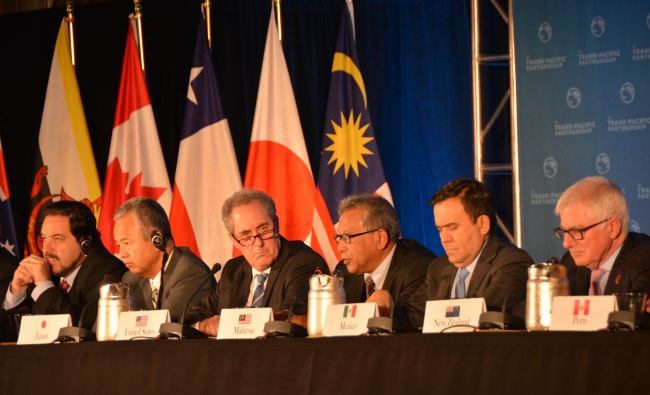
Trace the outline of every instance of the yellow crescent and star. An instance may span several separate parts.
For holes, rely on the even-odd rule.
[[[343,165],[345,172],[345,178],[347,179],[351,167],[359,178],[359,164],[367,168],[368,167],[363,155],[373,155],[373,152],[364,146],[375,138],[371,137],[363,137],[370,124],[366,121],[365,125],[361,125],[361,113],[355,118],[354,109],[351,109],[347,120],[345,115],[341,110],[340,115],[340,124],[336,124],[335,120],[331,120],[334,129],[334,133],[326,133],[327,136],[333,143],[324,150],[333,153],[328,163],[329,164],[336,161],[333,172],[334,175]],[[332,72],[343,72],[349,74],[357,84],[363,96],[364,102],[364,107],[367,107],[367,99],[365,85],[360,71],[350,57],[342,53],[336,52],[334,58]]]

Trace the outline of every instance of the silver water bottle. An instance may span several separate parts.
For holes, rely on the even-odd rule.
[[[569,285],[565,267],[557,263],[557,258],[553,258],[550,262],[545,262],[532,265],[528,268],[527,293],[526,300],[526,326],[529,331],[548,330],[551,322],[551,309],[554,296],[569,296]]]
[[[344,282],[342,274],[338,271],[331,276],[323,274],[318,270],[310,279],[310,290],[308,296],[308,322],[307,328],[309,336],[318,336],[322,335],[324,325],[327,306],[335,304],[345,304],[346,300],[345,291],[343,287]]]
[[[119,317],[121,312],[133,310],[133,299],[128,285],[124,283],[113,283],[100,286],[100,297],[98,303],[98,312],[96,324],[96,336],[98,341],[115,340],[117,332]]]

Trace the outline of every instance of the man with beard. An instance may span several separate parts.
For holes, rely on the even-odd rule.
[[[96,218],[88,207],[82,203],[74,201],[59,201],[47,206],[41,213],[42,223],[40,235],[43,245],[43,256],[32,255],[22,260],[15,272],[2,307],[7,310],[23,306],[29,306],[31,314],[71,314],[73,326],[78,326],[82,317],[81,326],[91,330],[96,320],[99,294],[99,287],[104,283],[119,282],[126,269],[122,262],[109,253],[101,242],[99,233],[96,228]]]

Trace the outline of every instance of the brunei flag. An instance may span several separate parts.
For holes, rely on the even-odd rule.
[[[168,214],[170,208],[172,193],[168,175],[163,156],[150,99],[145,81],[135,40],[132,17],[128,27],[127,38],[116,112],[103,193],[103,205],[98,226],[104,244],[111,253],[118,253],[113,236],[113,215],[119,206],[132,197],[144,196],[158,201]]]
[[[74,200],[84,202],[98,216],[100,212],[101,202],[101,189],[78,86],[72,63],[68,33],[65,21],[62,21],[56,42],[48,83],[39,136],[39,151],[37,155],[34,180],[31,192],[31,212],[28,225],[28,231],[25,254],[38,254],[42,250],[39,246],[40,225],[37,221],[40,210],[52,202],[60,200]]]
[[[0,142],[0,249],[4,248],[5,249],[14,256],[19,259],[20,257],[19,250],[17,247],[17,242],[10,201],[10,197],[3,152],[1,141]]]
[[[281,234],[288,239],[310,241],[314,212],[314,200],[315,186],[289,74],[281,45],[275,20],[275,12],[272,10],[268,28],[248,159],[244,184],[246,188],[252,188],[262,190],[271,196],[276,204]]]
[[[340,259],[333,237],[338,223],[338,202],[349,194],[368,193],[381,195],[392,203],[392,198],[385,175],[370,117],[366,88],[360,69],[355,46],[351,10],[346,7],[343,12],[336,49],[334,56],[324,131],[315,204],[317,214],[314,218],[314,239],[312,247],[323,255],[332,271]]]
[[[222,203],[236,191],[243,188],[227,119],[222,106],[220,95],[207,41],[205,21],[201,17],[198,29],[198,33],[187,96],[186,108],[174,185],[170,216],[170,221],[174,239],[180,245],[188,246],[194,253],[211,266],[216,262],[225,262],[232,257],[233,249],[232,244],[220,219]]]

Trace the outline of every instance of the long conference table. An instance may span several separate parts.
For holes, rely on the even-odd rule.
[[[0,348],[0,394],[168,394],[172,393],[267,394],[430,394],[522,394],[537,393],[560,394],[648,394],[650,386],[650,332],[507,332],[488,331],[477,333],[407,334],[387,336],[324,338],[272,338],[259,340],[149,340],[33,345],[3,344]]]

